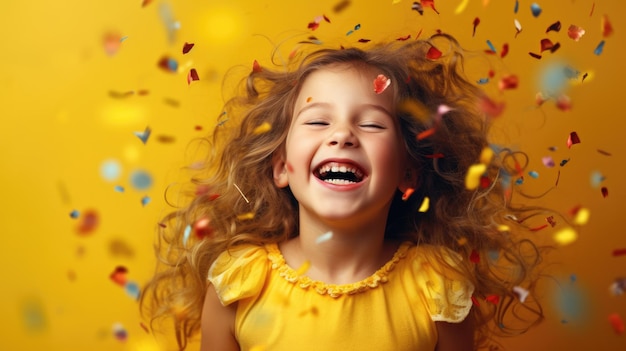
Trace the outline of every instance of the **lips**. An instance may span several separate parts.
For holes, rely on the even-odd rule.
[[[365,177],[365,171],[357,165],[352,163],[338,162],[333,161],[324,163],[317,167],[314,171],[314,175],[319,179],[325,182],[333,184],[355,184],[361,182]]]

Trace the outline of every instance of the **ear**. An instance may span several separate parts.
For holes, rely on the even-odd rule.
[[[287,167],[284,155],[284,152],[277,151],[272,157],[272,162],[273,176],[274,182],[277,187],[282,188],[287,187],[289,184],[288,178]]]
[[[404,176],[400,179],[399,183],[398,188],[403,194],[407,193],[408,189],[412,189],[413,192],[417,187],[418,186],[417,181],[417,170],[414,168],[410,167],[405,170],[405,172]]]

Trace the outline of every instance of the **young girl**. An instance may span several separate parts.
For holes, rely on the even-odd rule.
[[[520,169],[510,166],[515,155],[503,149],[492,152],[487,139],[488,115],[484,93],[461,74],[462,50],[453,38],[440,34],[429,39],[376,45],[368,49],[323,49],[304,57],[296,67],[276,71],[256,65],[247,80],[245,94],[226,103],[226,113],[214,131],[206,168],[193,179],[197,192],[187,206],[169,215],[161,225],[161,239],[157,246],[163,267],[148,285],[141,301],[154,319],[166,316],[173,318],[179,349],[184,349],[191,338],[201,335],[201,350],[469,350],[491,346],[492,336],[521,333],[544,317],[540,305],[533,297],[541,251],[534,243],[524,239],[518,218],[533,209],[512,205],[510,180]],[[470,186],[475,168],[479,168],[479,186]]]

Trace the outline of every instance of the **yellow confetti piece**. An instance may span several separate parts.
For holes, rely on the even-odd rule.
[[[507,225],[499,225],[497,228],[498,231],[502,232],[506,232],[510,231],[510,227]]]
[[[455,10],[455,14],[457,14],[457,15],[463,12],[467,6],[469,2],[469,0],[462,0],[462,2],[457,6]]]
[[[304,275],[309,269],[311,265],[310,261],[308,260],[307,260],[296,270],[296,274],[299,275]]]
[[[424,198],[420,207],[418,210],[418,212],[422,212],[423,213],[427,211],[428,211],[429,207],[429,197],[424,197]]]
[[[399,108],[402,111],[408,113],[419,120],[423,122],[427,122],[430,117],[430,114],[427,107],[418,101],[414,100],[407,99],[400,103]]]
[[[254,213],[252,212],[247,212],[249,213],[244,213],[237,216],[237,219],[240,220],[250,220],[254,218]]]
[[[584,208],[580,208],[577,212],[575,217],[574,219],[574,223],[578,225],[583,225],[587,224],[588,221],[590,216],[590,212],[588,209]]]
[[[480,157],[480,163],[486,165],[490,163],[492,158],[493,158],[494,153],[493,149],[489,147],[485,147],[482,151]]]
[[[399,3],[403,0],[392,0],[392,4],[394,4],[394,5]]]
[[[265,122],[260,125],[256,127],[253,131],[254,134],[261,134],[269,132],[271,129],[271,125],[267,122]]]
[[[475,164],[470,166],[466,175],[465,182],[466,189],[471,190],[475,189],[479,186],[480,182],[480,178],[486,169],[486,164]]]
[[[573,228],[569,227],[567,228],[561,229],[561,230],[554,234],[554,240],[558,243],[562,245],[567,245],[577,240],[578,236],[578,234]]]

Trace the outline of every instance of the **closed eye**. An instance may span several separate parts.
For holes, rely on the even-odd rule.
[[[323,126],[329,125],[329,123],[324,121],[308,121],[310,122],[305,122],[306,125],[310,125]]]
[[[365,128],[382,129],[387,129],[384,126],[376,124],[362,124],[361,127]]]

